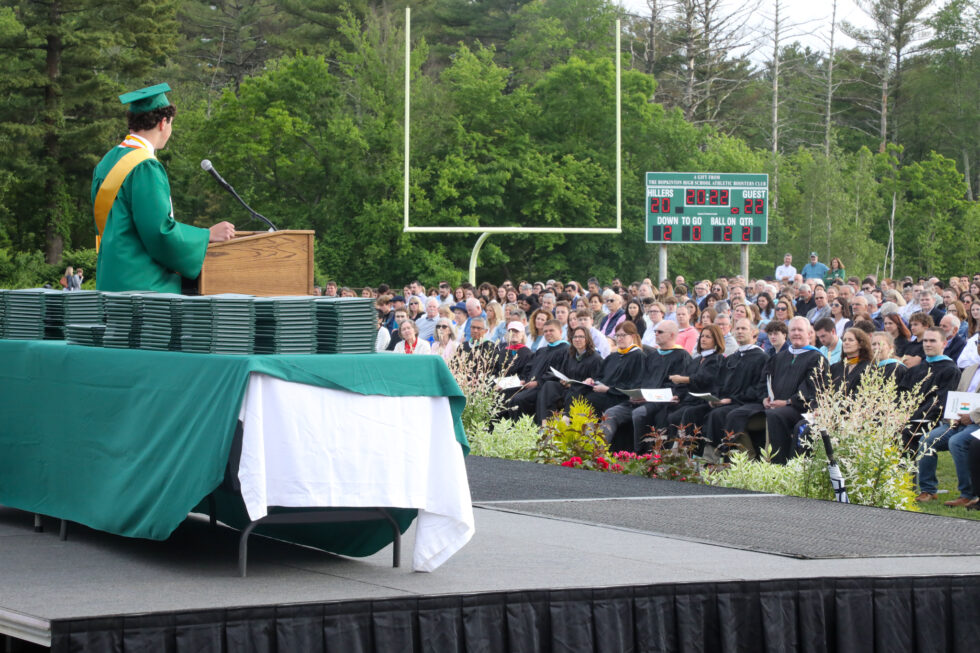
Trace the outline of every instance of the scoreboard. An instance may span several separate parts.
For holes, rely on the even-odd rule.
[[[768,235],[767,228],[769,202],[768,174],[647,172],[646,177],[646,243],[766,244]]]

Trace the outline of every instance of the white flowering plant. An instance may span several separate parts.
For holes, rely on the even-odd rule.
[[[920,385],[929,384],[929,379],[907,392],[899,393],[894,377],[885,374],[877,368],[868,368],[856,391],[849,396],[842,387],[826,383],[818,386],[815,405],[811,407],[810,431],[803,438],[802,444],[805,454],[793,458],[785,465],[772,464],[764,451],[759,461],[753,460],[744,452],[734,452],[730,457],[730,464],[705,473],[705,482],[715,485],[814,498],[831,499],[834,495],[827,471],[827,457],[820,432],[826,431],[830,437],[834,456],[844,479],[850,503],[916,511],[914,476],[918,460],[930,451],[908,452],[903,450],[901,433],[923,399]]]

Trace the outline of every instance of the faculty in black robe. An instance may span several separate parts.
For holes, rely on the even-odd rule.
[[[694,435],[694,425],[699,426],[712,407],[705,399],[692,396],[691,393],[716,393],[722,380],[721,371],[725,358],[724,351],[725,343],[720,328],[714,325],[707,325],[702,330],[698,340],[697,351],[685,373],[672,375],[669,380],[679,387],[683,387],[688,393],[676,406],[668,409],[667,418],[668,431],[671,437],[676,437],[679,429],[684,428],[687,435]]]
[[[703,424],[701,435],[705,438],[705,443],[719,449],[725,440],[726,429],[733,430],[727,424],[727,418],[734,410],[746,404],[759,402],[766,393],[765,379],[762,371],[771,358],[763,349],[752,343],[756,342],[756,329],[750,320],[744,318],[736,321],[733,330],[736,341],[739,346],[737,351],[725,359],[720,371],[720,381],[715,395],[720,401],[712,403],[710,411],[700,421],[692,420],[695,426]],[[738,429],[744,430],[744,424]]]
[[[589,330],[583,327],[576,327],[569,332],[570,345],[556,369],[573,381],[582,381],[599,376],[602,369],[603,359],[596,350]],[[545,381],[538,393],[535,413],[537,423],[543,424],[553,411],[571,405],[572,387],[587,388],[583,384],[573,384],[555,379]]]
[[[944,332],[936,326],[926,329],[921,340],[925,357],[922,363],[909,369],[901,380],[898,390],[906,392],[913,391],[918,384],[922,399],[902,433],[903,446],[909,453],[917,450],[920,436],[936,421],[941,417],[945,408],[947,393],[956,390],[959,381],[960,371],[953,360],[942,354],[946,341]]]
[[[815,348],[809,345],[812,327],[806,318],[796,317],[790,320],[789,331],[790,348],[771,357],[763,371],[763,382],[764,394],[760,403],[749,403],[731,412],[726,421],[726,427],[738,432],[744,431],[751,416],[764,412],[766,419],[767,438],[754,434],[753,443],[756,449],[762,451],[768,441],[772,449],[772,462],[783,464],[797,451],[797,435],[794,429],[815,399],[820,376],[826,376],[828,368],[826,358]],[[772,387],[772,400],[767,388]]]
[[[674,388],[674,401],[670,403],[657,403],[634,399],[627,399],[605,411],[602,427],[608,441],[612,442],[619,427],[632,422],[633,432],[633,450],[638,453],[645,449],[643,442],[648,435],[651,426],[659,430],[667,428],[667,410],[676,406],[686,393],[682,390],[678,391],[675,385],[670,380],[670,376],[686,371],[691,359],[687,351],[675,343],[678,329],[676,322],[666,320],[655,326],[655,337],[657,349],[647,355],[643,374],[635,388],[654,389]]]
[[[628,398],[616,388],[628,389],[637,388],[643,375],[645,356],[639,345],[639,337],[635,326],[630,322],[624,322],[617,327],[615,332],[617,348],[604,359],[599,377],[585,379],[586,385],[569,388],[572,394],[583,396],[593,407],[597,415],[601,415],[609,408]],[[566,411],[570,403],[570,399],[566,405]]]
[[[561,338],[561,324],[556,320],[548,320],[542,330],[547,344],[543,346],[531,356],[529,369],[527,373],[528,379],[519,391],[508,400],[507,405],[511,410],[523,415],[535,414],[538,395],[543,384],[556,378],[550,368],[559,366],[562,359],[567,353],[569,347],[568,343]]]

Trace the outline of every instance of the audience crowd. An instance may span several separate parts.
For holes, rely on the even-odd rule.
[[[675,437],[679,429],[697,428],[704,441],[702,454],[711,461],[724,456],[734,433],[751,449],[771,445],[775,462],[783,463],[798,453],[804,418],[822,382],[837,384],[854,393],[864,373],[875,368],[895,377],[900,392],[919,387],[923,400],[899,439],[910,454],[920,447],[952,452],[960,495],[946,504],[977,509],[980,471],[979,409],[950,422],[941,421],[948,391],[977,392],[980,381],[980,274],[969,277],[901,279],[847,276],[842,262],[835,257],[828,268],[812,252],[808,264],[798,273],[789,254],[767,278],[726,277],[688,282],[683,276],[655,284],[650,279],[624,284],[618,277],[605,284],[592,277],[584,284],[554,280],[464,284],[454,288],[445,281],[428,290],[417,280],[398,290],[383,286],[354,290],[329,282],[317,292],[325,295],[375,297],[378,314],[378,351],[438,355],[448,361],[459,352],[483,351],[495,356],[502,378],[499,389],[511,414],[531,414],[539,424],[581,396],[603,416],[602,429],[610,442],[628,442],[637,453],[647,448],[652,426]],[[919,461],[919,502],[937,501],[936,455],[926,455]],[[671,402],[647,402],[629,390],[670,388]]]

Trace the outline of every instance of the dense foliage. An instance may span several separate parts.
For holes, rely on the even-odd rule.
[[[656,274],[657,248],[643,242],[643,173],[656,170],[769,172],[775,205],[770,214],[769,244],[752,248],[752,275],[770,274],[784,251],[842,257],[850,273],[973,273],[980,229],[980,80],[980,14],[976,0],[904,3],[876,0],[870,4],[905,13],[920,35],[876,42],[874,33],[858,34],[861,47],[826,54],[777,40],[769,62],[758,66],[730,47],[737,35],[705,32],[685,12],[704,0],[682,0],[652,15],[631,16],[607,0],[424,0],[413,3],[410,216],[415,225],[611,226],[615,224],[614,19],[623,17],[623,234],[617,235],[521,234],[492,236],[481,251],[480,280],[513,277],[639,278]],[[462,280],[476,234],[405,234],[402,229],[404,2],[317,0],[164,1],[0,0],[0,286],[32,285],[57,279],[70,251],[86,251],[94,241],[90,199],[91,169],[125,133],[124,109],[114,96],[150,83],[169,81],[179,110],[171,143],[160,155],[170,175],[177,219],[204,226],[226,218],[245,229],[258,228],[228,195],[205,178],[197,163],[208,157],[251,205],[284,228],[316,229],[318,277],[357,286],[385,282]],[[701,277],[733,272],[738,266],[738,248],[683,245],[670,248],[670,273]],[[927,20],[920,4],[939,6]],[[778,86],[778,116],[772,120],[773,97]],[[829,114],[820,109],[830,88]]]

